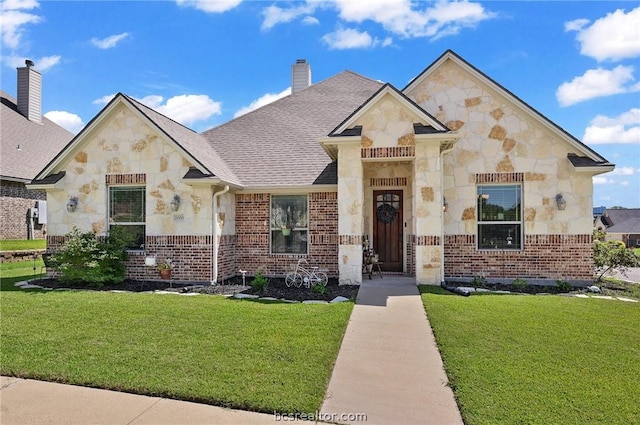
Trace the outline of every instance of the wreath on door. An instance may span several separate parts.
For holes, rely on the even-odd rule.
[[[395,218],[397,214],[397,209],[392,206],[393,205],[387,204],[381,204],[377,209],[376,214],[378,220],[386,224],[391,223]]]

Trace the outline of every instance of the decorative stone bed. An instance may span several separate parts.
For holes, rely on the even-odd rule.
[[[34,289],[41,288],[55,290],[85,290],[108,291],[147,292],[173,293],[194,295],[203,294],[233,296],[237,298],[265,298],[273,300],[284,300],[297,302],[308,301],[322,301],[329,302],[339,297],[349,300],[355,300],[359,287],[355,285],[338,285],[336,280],[330,280],[326,287],[326,293],[318,293],[309,288],[302,287],[298,288],[286,286],[283,279],[269,279],[269,283],[263,291],[257,291],[248,284],[242,285],[242,279],[234,279],[219,285],[212,285],[194,282],[179,282],[151,280],[147,281],[128,280],[116,285],[106,285],[99,287],[88,285],[63,283],[57,279],[46,278],[44,279],[35,279],[28,282],[20,282],[15,285],[27,289]]]

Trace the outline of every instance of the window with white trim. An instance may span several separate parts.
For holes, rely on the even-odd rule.
[[[308,250],[308,199],[307,195],[271,195],[270,239],[271,253],[278,254],[307,254]]]
[[[129,249],[140,249],[144,248],[146,227],[146,199],[145,186],[109,186],[109,229],[113,226],[126,226],[129,233],[135,237]]]
[[[485,249],[518,250],[522,249],[523,226],[522,215],[521,184],[510,184],[506,185],[477,185],[477,249]]]

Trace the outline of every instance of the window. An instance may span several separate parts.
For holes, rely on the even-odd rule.
[[[477,187],[478,241],[478,249],[522,249],[522,240],[521,185],[482,185]]]
[[[271,253],[307,254],[308,238],[308,223],[307,214],[308,208],[306,195],[273,195],[271,198],[271,215],[270,219],[271,249]]]
[[[117,225],[126,227],[134,237],[134,241],[130,247],[132,249],[141,249],[145,242],[146,217],[145,200],[145,186],[111,186],[109,189],[109,227]]]

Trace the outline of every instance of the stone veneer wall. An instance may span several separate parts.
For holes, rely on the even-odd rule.
[[[28,209],[37,206],[37,200],[46,200],[46,195],[44,191],[36,190],[27,190],[24,183],[2,180],[0,184],[0,239],[28,239]],[[36,223],[34,227],[34,238],[38,239],[43,238],[46,232],[46,227]]]
[[[329,277],[337,277],[338,273],[337,259],[338,255],[338,235],[337,194],[333,192],[317,192],[308,194],[309,204],[309,237],[308,254],[303,255],[291,254],[270,254],[270,194],[266,193],[254,194],[236,194],[236,262],[237,268],[246,270],[250,276],[260,269],[268,276],[284,276],[300,258],[306,258],[310,265],[318,266],[322,270],[326,270]]]
[[[447,235],[445,239],[444,248],[445,262],[445,278],[472,278],[476,276],[483,276],[488,279],[495,278],[516,279],[514,278],[578,281],[590,282],[593,280],[592,235],[525,235],[524,249],[519,251],[501,250],[476,250],[476,235]]]

